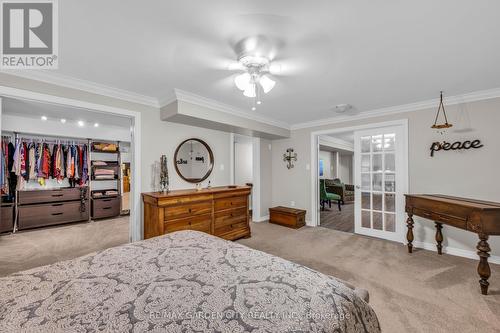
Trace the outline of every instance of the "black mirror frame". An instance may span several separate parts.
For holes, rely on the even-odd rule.
[[[180,143],[176,149],[174,155],[174,166],[177,173],[181,178],[187,182],[192,183],[199,183],[203,181],[209,177],[213,170],[214,162],[214,156],[212,151],[209,145],[204,141],[200,139],[194,138],[189,138]],[[209,153],[210,165],[209,169],[205,175],[201,178],[191,179],[185,178],[180,172],[177,165],[177,157],[180,147],[187,142],[193,140],[199,142],[206,148]]]

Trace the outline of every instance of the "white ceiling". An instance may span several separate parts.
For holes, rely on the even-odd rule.
[[[277,41],[276,61],[282,63],[283,75],[277,78],[277,85],[264,99],[256,113],[290,124],[337,116],[332,109],[336,104],[351,103],[358,113],[380,108],[422,101],[438,97],[439,91],[444,90],[447,96],[500,87],[500,18],[500,0],[431,0],[337,1],[327,0],[303,1],[294,0],[254,1],[233,0],[217,1],[181,0],[177,1],[59,0],[60,21],[60,41],[59,74],[109,86],[164,100],[177,88],[250,111],[250,102],[234,85],[227,65],[235,56],[231,45],[246,36],[263,35]]]
[[[47,104],[38,102],[8,98],[2,98],[2,114],[11,115],[27,118],[37,119],[41,119],[42,116],[46,116],[50,120],[54,120],[58,121],[62,118],[67,120],[67,124],[83,121],[91,125],[95,123],[102,125],[129,129],[131,125],[131,119],[126,117],[105,113],[101,113],[84,109],[62,106],[54,104]]]

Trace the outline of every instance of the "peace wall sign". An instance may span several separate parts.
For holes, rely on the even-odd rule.
[[[435,152],[442,150],[446,151],[453,150],[463,150],[476,149],[480,148],[484,146],[481,142],[480,140],[476,140],[470,141],[468,140],[463,142],[457,141],[453,143],[445,142],[447,141],[439,142],[435,142],[431,145],[430,149],[431,151],[430,156],[433,157]]]

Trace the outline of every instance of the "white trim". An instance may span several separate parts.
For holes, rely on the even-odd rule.
[[[234,133],[230,133],[229,139],[230,143],[230,147],[229,151],[230,157],[230,185],[234,185],[235,183],[235,135]]]
[[[390,121],[353,126],[341,128],[330,129],[314,131],[310,133],[311,137],[311,183],[311,190],[313,191],[311,197],[311,221],[306,225],[313,226],[320,226],[318,210],[319,206],[318,176],[318,140],[320,135],[330,134],[375,128],[380,127],[385,127],[402,125],[406,134],[406,153],[404,156],[406,167],[406,186],[408,187],[409,180],[408,165],[409,143],[408,119],[399,119]]]
[[[270,216],[268,215],[264,215],[266,216],[262,216],[258,218],[253,218],[252,216],[252,221],[255,222],[262,222],[266,221],[270,219]]]
[[[80,108],[88,109],[99,112],[118,114],[132,118],[131,135],[131,147],[133,155],[132,165],[133,171],[133,182],[131,185],[131,191],[133,194],[131,197],[131,213],[129,233],[131,242],[143,239],[141,201],[141,191],[142,187],[141,180],[141,113],[136,111],[87,102],[79,100],[61,97],[25,90],[3,86],[0,85],[0,96],[22,99],[69,106]]]
[[[79,90],[95,94],[114,98],[134,103],[155,107],[160,107],[159,101],[157,98],[140,94],[126,90],[117,88],[94,82],[67,76],[52,72],[38,70],[11,71],[4,70],[0,72],[7,74],[39,81],[60,86]]]
[[[479,260],[477,253],[473,251],[446,246],[443,245],[442,252],[447,254],[467,258],[477,260]],[[413,241],[413,246],[422,249],[437,252],[436,244],[418,241]],[[488,258],[489,263],[500,264],[500,256],[492,255]]]
[[[333,148],[336,148],[353,152],[354,150],[354,144],[347,141],[332,137],[324,135],[319,137],[319,144],[322,145],[326,145]]]
[[[288,130],[290,130],[289,124],[268,117],[247,112],[243,110],[227,104],[211,99],[198,95],[185,91],[178,89],[174,89],[177,100],[197,105],[240,117],[278,127]]]
[[[260,138],[256,137],[252,137],[252,162],[253,166],[252,185],[253,183],[252,190],[252,214],[256,216],[260,216],[261,212],[261,188],[260,165]]]
[[[294,124],[290,125],[290,130],[296,130],[327,125],[344,122],[353,121],[387,115],[418,111],[433,108],[437,108],[439,102],[438,98],[414,103],[382,108],[368,111],[364,111],[360,114],[352,115],[345,115]],[[445,105],[454,105],[479,101],[496,98],[500,98],[500,88],[496,88],[494,89],[485,90],[459,95],[445,97]]]

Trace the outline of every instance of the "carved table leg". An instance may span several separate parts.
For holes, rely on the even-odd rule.
[[[414,239],[413,231],[413,227],[414,223],[413,218],[412,219],[413,214],[408,214],[407,225],[408,230],[407,233],[407,237],[408,245],[407,243],[409,253],[412,253],[412,249],[413,247],[412,243]]]
[[[438,254],[442,255],[442,243],[443,239],[442,230],[442,224],[437,222],[435,222],[436,232],[435,238],[437,243],[437,248]]]
[[[490,268],[488,262],[488,257],[490,256],[489,252],[491,251],[490,247],[487,241],[489,236],[484,234],[479,234],[479,238],[480,240],[477,246],[477,250],[478,250],[477,254],[479,255],[480,259],[478,266],[477,271],[480,277],[479,281],[481,288],[481,292],[483,295],[487,295],[488,288],[489,284],[488,279],[491,274]]]

